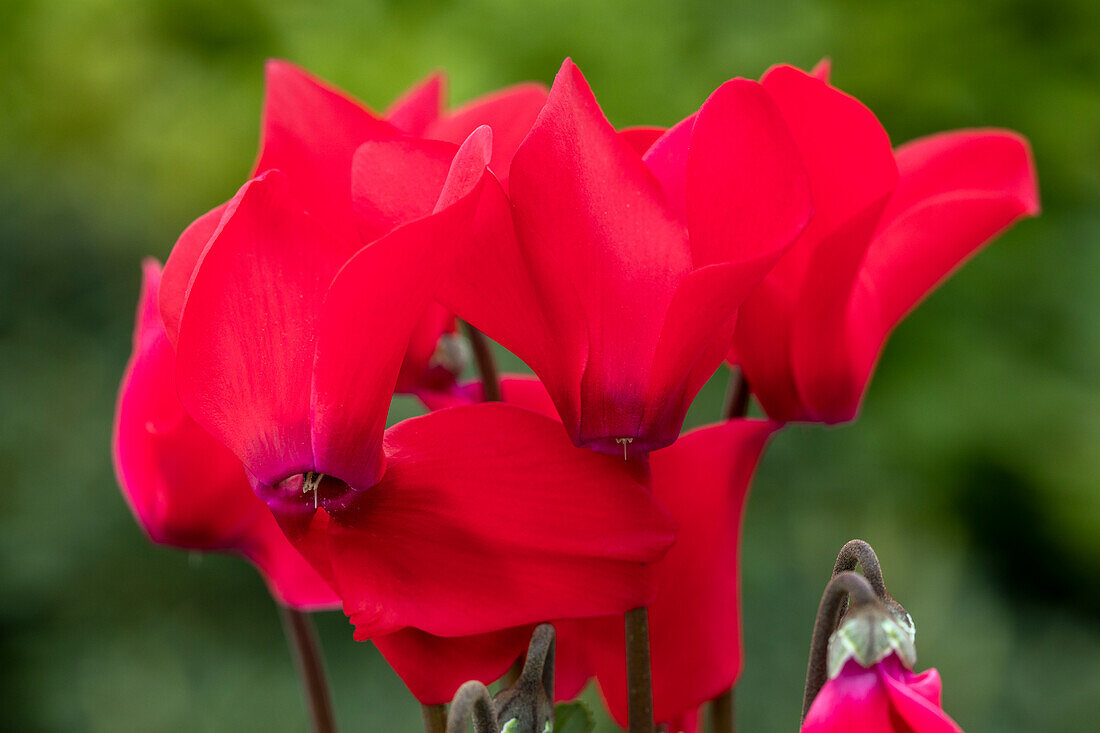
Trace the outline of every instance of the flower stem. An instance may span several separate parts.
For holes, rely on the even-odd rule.
[[[311,728],[314,733],[334,733],[337,729],[333,712],[323,661],[312,620],[309,614],[277,603],[286,636],[292,652],[308,708],[311,724]]]
[[[625,617],[626,656],[627,672],[628,696],[629,733],[655,733],[653,712],[650,651],[647,608],[642,607],[626,612]]]
[[[447,725],[447,713],[445,705],[439,704],[437,705],[422,705],[422,715],[425,729],[425,733],[446,733]]]
[[[484,401],[501,401],[501,389],[499,375],[493,354],[491,345],[485,335],[469,323],[464,322],[464,329],[471,346],[483,386]]]
[[[474,679],[463,684],[456,693],[451,705],[450,718],[446,725],[446,733],[466,733],[468,724],[472,721],[475,733],[497,733],[498,723],[492,699],[486,686]]]
[[[750,391],[748,383],[740,368],[734,367],[730,369],[730,377],[726,394],[722,418],[729,420],[745,417],[748,411]],[[711,715],[712,733],[733,733],[735,729],[735,710],[734,685],[711,700]]]
[[[748,383],[740,368],[731,368],[730,373],[730,378],[726,393],[723,417],[728,420],[745,417],[748,410],[750,391]]]
[[[880,600],[887,601],[890,597],[885,585],[880,565],[876,554],[871,546],[865,541],[858,539],[853,539],[845,544],[838,555],[834,568],[833,575],[837,575],[843,572],[854,570],[857,564],[861,567],[864,576]]]
[[[712,700],[711,705],[711,733],[734,733],[736,729],[735,722],[735,687],[731,686],[728,690]]]
[[[871,585],[863,576],[851,571],[843,571],[833,577],[824,591],[815,622],[808,665],[802,713],[802,720],[806,715],[810,706],[827,679],[827,656],[829,639],[836,629],[846,600],[851,597],[852,605],[859,605],[877,602],[878,597]]]

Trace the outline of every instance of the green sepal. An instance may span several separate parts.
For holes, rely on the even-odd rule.
[[[569,703],[561,703],[555,706],[555,723],[552,729],[553,733],[591,733],[595,727],[595,723],[592,714],[582,702],[571,702]]]
[[[880,662],[892,653],[896,654],[904,666],[912,670],[916,663],[916,652],[911,622],[907,617],[908,624],[904,624],[883,606],[875,604],[854,608],[846,615],[837,631],[830,638],[828,649],[827,671],[830,679],[836,678],[849,660],[854,659],[863,667],[868,668]]]

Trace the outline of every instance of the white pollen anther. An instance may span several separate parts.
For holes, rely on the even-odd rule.
[[[624,461],[628,459],[627,446],[633,442],[634,438],[630,437],[625,438],[619,438],[615,439],[615,442],[621,444],[623,447],[623,453]]]
[[[314,506],[318,508],[318,490],[321,482],[325,474],[314,472],[308,472],[303,475],[302,489],[302,493],[313,492]]]

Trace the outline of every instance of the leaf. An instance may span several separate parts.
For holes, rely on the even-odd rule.
[[[591,733],[596,726],[591,713],[583,703],[579,702],[559,703],[555,708],[555,722],[552,733]]]

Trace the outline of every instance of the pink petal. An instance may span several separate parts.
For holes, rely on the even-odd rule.
[[[580,396],[581,425],[566,424],[578,442],[597,444],[637,436],[644,408],[645,384],[663,315],[680,279],[691,269],[683,229],[665,204],[658,184],[632,148],[619,137],[603,115],[580,71],[567,59],[557,77],[546,105],[514,159],[510,187],[517,232],[543,300],[570,301],[576,297],[584,306],[585,316],[568,327],[588,333],[588,352]],[[554,376],[536,371],[554,394]],[[564,418],[572,418],[561,397],[554,395]],[[523,344],[501,343],[523,357]]]
[[[223,221],[207,247],[194,274],[180,324],[177,360],[180,399],[197,421],[238,456],[252,474],[264,483],[272,484],[313,467],[310,425],[310,385],[314,353],[314,331],[324,295],[335,273],[351,254],[348,244],[334,239],[290,197],[287,178],[274,170],[247,183],[230,204]]]
[[[669,721],[669,730],[678,733],[697,733],[701,727],[701,715],[702,707],[684,713]]]
[[[239,459],[192,421],[176,397],[175,357],[157,311],[157,285],[160,278],[159,266],[152,259],[144,262],[144,283],[135,338],[135,350],[120,391],[113,443],[116,470],[125,495],[139,522],[153,541],[192,550],[241,552],[255,562],[275,598],[295,608],[333,607],[337,602],[336,596],[289,543],[262,502],[252,492]]]
[[[479,635],[456,637],[439,637],[411,628],[372,639],[374,643],[421,704],[442,704],[450,701],[460,685],[469,680],[477,680],[487,685],[499,679],[518,660],[523,660],[534,626],[528,625]],[[589,676],[573,653],[577,650],[566,629],[573,621],[556,621],[557,637],[555,657],[555,701],[571,700],[579,694],[587,682]]]
[[[862,733],[911,733],[895,727],[891,700],[877,670],[864,668],[854,661],[849,661],[838,677],[827,681],[814,700],[801,727],[801,733],[851,733],[856,730]]]
[[[437,121],[442,111],[446,81],[445,76],[440,72],[435,72],[410,89],[395,101],[386,111],[385,116],[387,122],[403,134],[415,137],[424,137],[429,127]]]
[[[362,241],[370,242],[388,233],[400,225],[431,213],[444,183],[457,148],[450,143],[412,138],[397,138],[364,143],[355,153],[352,163],[352,176],[351,181],[353,206]]]
[[[782,66],[770,70],[761,81],[785,118],[810,176],[815,218],[746,302],[740,314],[736,347],[747,377],[771,417],[778,419],[804,419],[815,407],[800,390],[814,388],[814,382],[823,386],[838,372],[826,363],[831,357],[844,355],[844,316],[869,237],[866,230],[872,228],[896,184],[897,175],[887,135],[873,114],[855,99],[794,67]]]
[[[977,249],[1021,217],[1037,215],[1039,206],[1036,176],[1028,141],[1013,132],[989,130],[944,133],[910,143],[898,149],[898,164],[902,174],[898,190],[869,249],[862,279],[876,291],[885,328],[889,329]]]
[[[869,345],[862,340],[867,332],[850,328],[852,294],[864,258],[866,242],[870,241],[880,216],[881,204],[865,209],[862,215],[854,217],[818,243],[804,282],[790,338],[791,361],[799,396],[804,407],[802,413],[813,419],[828,423],[841,422],[855,418],[862,399],[868,375],[859,368],[862,355],[868,352]],[[865,322],[874,322],[878,310],[872,309],[860,315]]]
[[[667,203],[682,221],[686,221],[687,177],[687,157],[692,131],[697,115],[692,114],[664,132],[662,136],[649,147],[643,156],[643,160],[660,183]]]
[[[486,166],[489,157],[487,128],[479,128],[455,156],[450,176],[440,192],[440,200],[453,199],[446,208],[406,225],[359,251],[340,271],[325,298],[323,316],[319,319],[311,405],[313,470],[336,477],[356,489],[368,489],[380,479],[384,468],[382,439],[388,408],[410,337],[457,250],[466,247],[481,193],[492,181]]]
[[[576,698],[583,690],[594,673],[591,663],[587,639],[591,624],[599,619],[561,619],[554,621],[556,635],[555,644],[555,701],[567,701]],[[622,618],[619,616],[603,617],[604,621],[618,622],[618,628],[611,631],[612,634],[622,632]],[[611,628],[610,622],[605,628]]]
[[[619,613],[648,601],[653,590],[646,565],[662,557],[672,540],[672,523],[620,459],[572,447],[557,422],[523,409],[494,402],[442,411],[404,421],[386,432],[388,467],[382,482],[357,496],[353,504],[334,518],[329,527],[331,560],[344,606],[361,640],[411,626],[440,636],[471,635],[555,618]]]
[[[198,427],[185,412],[176,395],[175,356],[157,312],[157,296],[161,275],[159,264],[148,258],[143,264],[143,282],[134,335],[134,349],[119,390],[112,445],[116,472],[124,495],[139,523],[154,542],[198,550],[239,550],[247,529],[264,508],[249,488],[239,461],[225,448]]]
[[[426,136],[458,144],[465,140],[478,126],[487,125],[492,129],[494,144],[490,167],[503,182],[507,180],[513,156],[528,132],[546,101],[547,93],[545,86],[535,83],[520,83],[475,99],[444,115],[427,131]]]
[[[837,678],[828,681],[815,699],[802,726],[802,733],[839,733],[856,730],[874,733],[962,733],[958,725],[943,712],[939,705],[938,674],[933,669],[919,676],[903,668],[893,655],[868,670],[850,660]]]
[[[676,544],[656,566],[658,592],[649,606],[649,617],[655,717],[660,722],[674,722],[694,712],[698,706],[729,688],[737,680],[742,664],[739,588],[739,551],[742,517],[750,480],[764,446],[778,425],[767,421],[735,420],[689,432],[670,447],[650,454],[654,497],[668,510],[680,527]],[[593,626],[588,635],[600,685],[612,716],[623,722],[627,715],[624,645],[621,617],[614,633],[605,620]]]
[[[694,267],[727,262],[738,262],[746,273],[747,288],[730,294],[739,303],[806,226],[812,210],[807,175],[783,116],[759,83],[735,78],[719,87],[702,106],[692,129],[686,169],[687,217]]]
[[[936,707],[942,708],[942,682],[937,669],[931,668],[919,674],[901,668],[895,676],[903,680],[910,690],[928,701]]]
[[[311,611],[336,609],[341,604],[338,596],[299,552],[288,540],[269,510],[249,488],[249,493],[263,509],[256,522],[249,530],[247,542],[243,552],[258,569],[265,581],[273,598],[284,605],[300,610]]]
[[[753,276],[737,263],[706,266],[689,274],[678,287],[665,316],[650,378],[648,406],[642,429],[649,438],[647,445],[657,448],[672,444],[679,434],[685,415],[694,397],[723,361],[734,333],[737,301],[730,296],[742,289],[747,278]]]
[[[849,312],[848,338],[854,344],[852,378],[862,392],[887,336],[900,320],[942,281],[986,243],[1020,218],[1037,214],[1039,205],[1034,167],[1026,141],[1012,133],[989,131],[945,133],[904,146],[897,154],[902,176],[898,191],[868,249]]]
[[[538,253],[522,248],[515,235],[509,201],[499,186],[488,185],[483,192],[474,228],[477,243],[463,252],[453,264],[450,275],[442,284],[437,299],[451,311],[515,353],[540,376],[554,400],[558,410],[575,436],[580,409],[580,384],[588,348],[588,330],[579,326],[586,320],[579,294],[568,280],[549,280],[544,286],[537,274],[543,266]]]
[[[254,169],[254,175],[270,169],[282,170],[289,180],[291,192],[305,210],[317,217],[339,237],[356,242],[358,237],[352,215],[351,196],[351,159],[356,149],[365,141],[390,138],[398,133],[391,125],[377,118],[360,103],[288,62],[272,59],[265,67],[265,95],[260,154]]]
[[[537,378],[530,375],[505,374],[500,377],[502,402],[526,408],[560,421],[556,408],[545,387]],[[423,392],[419,394],[426,407],[433,411],[457,406],[475,404],[484,401],[482,382],[475,380],[461,385],[456,389],[446,393],[436,392]]]
[[[812,69],[810,75],[826,83],[829,83],[832,70],[832,61],[830,57],[826,56],[821,59]]]
[[[655,141],[665,133],[665,128],[652,126],[636,126],[618,129],[619,136],[632,147],[640,157],[646,152]]]
[[[727,355],[730,362],[739,365],[752,391],[769,417],[782,422],[809,418],[797,387],[791,365],[790,333],[798,292],[792,292],[786,283],[768,277],[742,304],[737,315],[733,347]]]
[[[814,239],[825,237],[840,225],[890,196],[897,184],[897,169],[887,134],[873,113],[855,98],[796,68],[786,65],[771,68],[760,82],[781,113],[792,136],[809,177],[812,194],[814,217],[804,236]]]
[[[180,236],[172,250],[164,268],[163,277],[159,291],[159,310],[170,341],[174,346],[178,338],[179,322],[191,277],[202,253],[221,220],[228,203],[214,208],[191,223]]]
[[[420,703],[426,705],[444,704],[450,702],[459,686],[469,680],[478,680],[487,685],[501,677],[526,650],[534,627],[525,626],[478,635],[447,638],[434,636],[413,628],[374,638],[373,642]]]
[[[395,390],[400,393],[417,393],[422,390],[450,391],[454,387],[457,375],[454,366],[448,363],[436,363],[436,356],[442,336],[455,336],[457,332],[455,318],[449,311],[436,303],[430,303],[414,327],[407,350],[400,369]]]
[[[934,198],[966,192],[997,194],[1016,200],[1029,216],[1037,214],[1040,208],[1036,174],[1031,150],[1027,139],[1014,131],[994,129],[966,129],[940,133],[912,141],[897,147],[896,159],[900,175],[899,184],[884,217],[886,221]]]
[[[924,688],[928,686],[928,680],[921,680],[900,665],[893,656],[876,666],[876,670],[893,708],[894,715],[902,721],[897,728],[908,733],[962,733],[962,729],[944,712],[939,704],[927,698],[928,689],[917,690],[911,687],[911,679],[917,678],[917,684]],[[935,675],[935,682],[939,683],[938,674],[933,670],[928,670]]]
[[[142,280],[132,340],[132,346],[134,351],[138,350],[145,341],[156,337],[164,328],[159,311],[160,294],[163,281],[161,264],[154,258],[148,256],[141,261]]]

